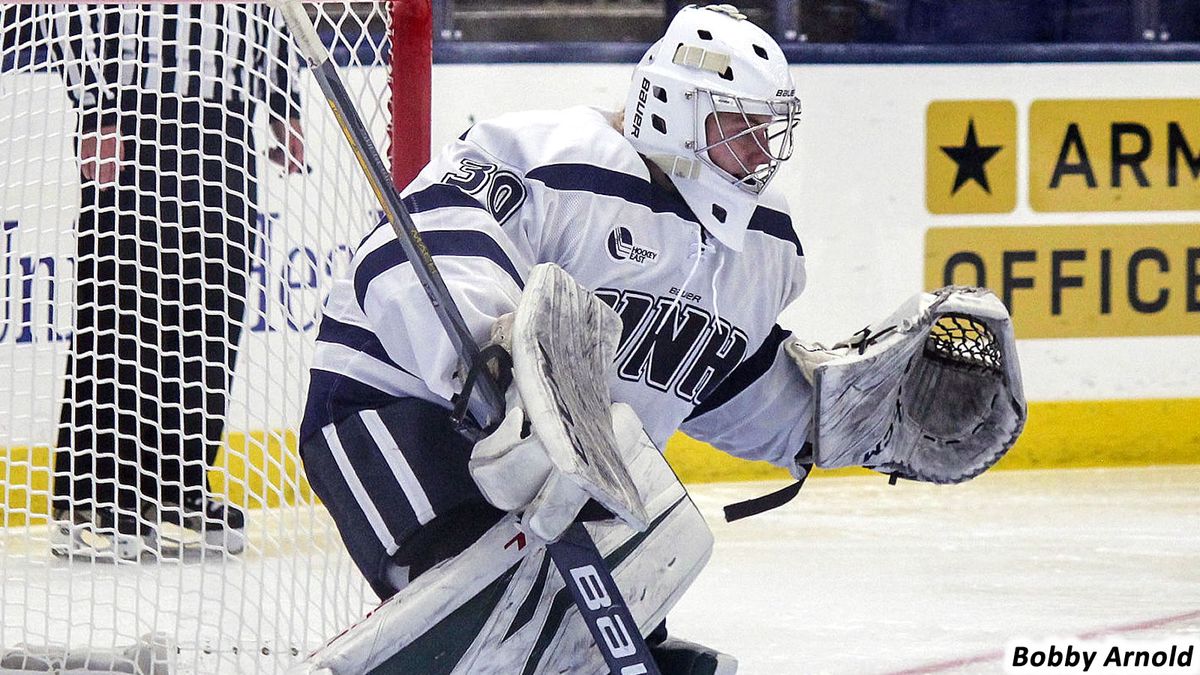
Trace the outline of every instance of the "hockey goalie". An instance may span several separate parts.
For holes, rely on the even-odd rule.
[[[791,152],[801,109],[789,69],[778,44],[730,5],[684,8],[636,66],[623,112],[583,108],[513,114],[476,124],[434,158],[405,192],[404,202],[476,342],[512,356],[503,423],[480,441],[460,432],[452,416],[466,375],[406,254],[385,222],[366,237],[325,304],[301,437],[301,452],[309,480],[335,520],[352,558],[384,604],[306,660],[304,673],[608,673],[607,666],[545,551],[575,522],[583,522],[611,571],[660,672],[667,675],[735,673],[735,658],[667,634],[666,615],[704,565],[712,548],[709,530],[659,451],[677,429],[739,457],[772,462],[803,480],[812,466],[866,466],[895,478],[951,483],[979,475],[1009,450],[1023,426],[1025,409],[1010,320],[1002,304],[985,290],[950,288],[916,296],[890,317],[831,347],[798,341],[775,321],[805,287],[805,257],[786,205],[769,185]],[[569,455],[582,439],[606,443],[630,484],[620,500],[568,468],[590,458]],[[496,360],[497,374],[509,374],[505,358]]]

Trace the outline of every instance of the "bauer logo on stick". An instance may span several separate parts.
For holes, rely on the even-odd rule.
[[[637,662],[637,647],[631,639],[629,630],[622,619],[620,613],[610,610],[613,606],[613,601],[609,595],[604,580],[593,565],[586,565],[570,568],[570,576],[584,601],[587,611],[602,614],[596,618],[596,624],[603,638],[600,642],[603,649],[607,650],[613,659],[620,661],[628,659],[634,662],[622,665],[618,675],[642,675],[649,672],[645,664]]]

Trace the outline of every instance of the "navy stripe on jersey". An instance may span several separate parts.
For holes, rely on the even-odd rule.
[[[314,368],[309,370],[311,376],[306,405],[300,431],[300,438],[305,439],[318,432],[327,424],[338,421],[360,410],[378,408],[395,401],[395,396],[352,378],[332,372]]]
[[[802,247],[794,228],[790,217],[786,214],[762,206],[758,206],[752,216],[747,230],[762,232],[767,235],[794,245],[798,256],[804,256]]]
[[[685,422],[718,408],[748,388],[768,371],[774,362],[780,344],[791,335],[790,331],[786,331],[776,324],[756,352],[740,364],[694,409]]]
[[[526,173],[526,178],[538,181],[553,189],[583,191],[621,199],[627,202],[643,206],[656,213],[670,213],[690,222],[699,223],[698,219],[679,195],[642,178],[602,167],[586,164],[565,163],[540,166]]]
[[[398,452],[398,448],[380,446],[360,415],[350,415],[336,423],[336,433],[353,472],[365,491],[366,495],[355,495],[358,500],[368,499],[380,515],[385,530],[379,533],[383,538],[390,534],[396,544],[402,543],[410,533],[416,517],[414,505],[406,498],[406,494],[385,458],[383,453]],[[389,554],[394,553],[388,542],[381,541],[388,549]],[[392,439],[384,439],[386,445],[391,445]]]
[[[434,230],[420,233],[427,248],[433,256],[451,256],[480,257],[490,260],[506,272],[521,289],[525,286],[515,267],[502,248],[490,235],[478,230]],[[354,274],[354,286],[358,304],[362,309],[369,284],[379,275],[399,265],[410,262],[399,241],[393,239],[365,256]]]
[[[403,204],[410,215],[430,211],[441,208],[456,207],[476,208],[486,210],[482,204],[458,187],[443,183],[435,183],[403,198]]]
[[[529,171],[526,175],[527,179],[538,180],[550,188],[558,190],[578,190],[618,198],[630,203],[638,204],[658,213],[670,213],[690,222],[699,223],[699,219],[678,194],[636,176],[593,165],[565,163],[542,166]],[[748,229],[762,233],[793,245],[798,255],[803,256],[803,250],[788,215],[759,205],[752,215]]]
[[[402,199],[405,210],[411,215],[431,211],[436,209],[460,207],[481,209],[487,211],[485,207],[458,187],[442,183],[435,183]],[[381,228],[390,226],[385,214],[376,226],[360,241],[358,246],[355,250],[361,249],[368,239],[372,236]]]
[[[389,597],[397,591],[384,575],[381,564],[388,556],[387,550],[373,530],[371,523],[337,463],[323,434],[315,433],[311,435],[302,435],[300,450],[309,484],[327,509],[336,519],[340,533],[353,560],[366,577],[372,588],[381,598]],[[312,431],[320,432],[319,427]]]
[[[322,318],[317,338],[317,342],[323,342],[340,344],[387,364],[413,377],[418,377],[394,362],[376,335],[368,329],[338,321],[326,313]]]
[[[381,228],[386,227],[391,227],[385,214],[380,219],[379,223],[364,236],[362,238],[354,249],[355,253],[356,252],[362,249],[370,238]]]

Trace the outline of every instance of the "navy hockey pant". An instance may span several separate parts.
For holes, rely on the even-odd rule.
[[[408,579],[414,578],[437,563],[464,550],[505,514],[486,503],[467,470],[473,444],[456,432],[445,408],[419,399],[405,398],[378,409],[360,411],[325,427],[301,441],[300,452],[310,485],[328,509],[354,562],[382,600],[400,590],[388,567],[407,568]]]

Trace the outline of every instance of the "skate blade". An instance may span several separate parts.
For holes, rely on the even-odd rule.
[[[242,553],[244,550],[246,541],[244,531],[229,529],[231,530],[218,530],[205,532],[203,537],[204,545],[210,549],[220,550],[235,555]]]
[[[52,523],[50,551],[56,557],[69,559],[76,558],[105,562],[138,562],[144,553],[153,553],[153,545],[139,536],[97,531],[93,525],[62,522]]]
[[[246,540],[244,532],[236,530],[207,530],[200,532],[190,529],[164,523],[159,532],[158,538],[165,551],[169,549],[182,557],[193,557],[200,554],[211,553],[238,555],[244,551]]]

